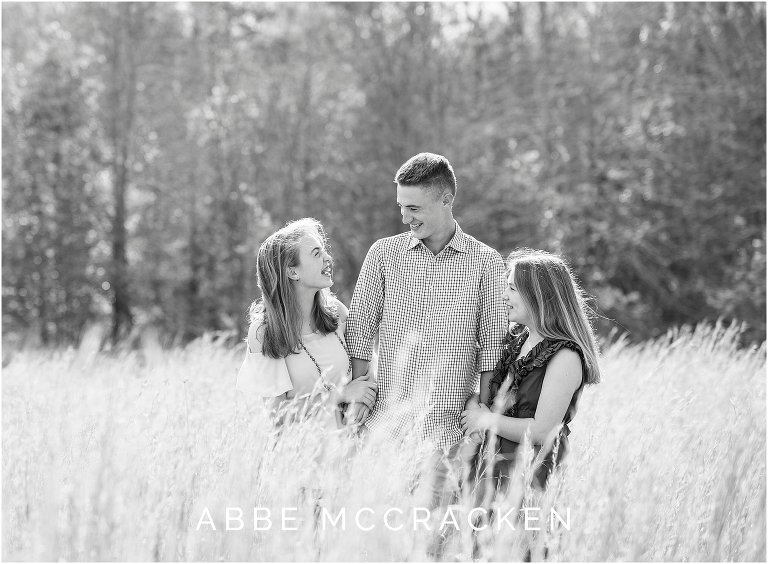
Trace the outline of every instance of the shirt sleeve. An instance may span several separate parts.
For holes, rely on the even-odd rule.
[[[507,326],[504,316],[504,310],[501,299],[502,289],[505,282],[505,270],[503,261],[500,255],[494,251],[482,275],[479,300],[479,311],[477,331],[477,339],[479,347],[478,370],[483,372],[494,370],[496,364],[501,356],[504,337],[506,333]]]
[[[385,287],[381,246],[381,242],[377,241],[370,249],[363,263],[353,294],[346,325],[345,336],[349,351],[350,357],[370,361],[372,357],[372,345],[382,317]]]
[[[293,389],[285,359],[274,359],[263,354],[261,341],[257,338],[257,329],[260,323],[256,321],[250,325],[245,358],[238,372],[236,388],[242,392],[263,397],[277,397]]]

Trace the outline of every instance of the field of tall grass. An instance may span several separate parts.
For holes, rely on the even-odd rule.
[[[359,561],[424,560],[436,533],[410,523],[411,509],[423,506],[423,490],[414,478],[429,453],[417,444],[396,449],[372,440],[359,442],[343,433],[329,435],[311,421],[276,432],[259,405],[245,401],[234,389],[235,375],[244,351],[207,338],[170,351],[153,346],[121,355],[103,355],[86,343],[78,350],[16,353],[2,372],[3,560],[271,560],[350,560]],[[539,531],[526,530],[518,520],[515,530],[489,528],[473,536],[465,525],[444,547],[444,561],[469,560],[474,556],[483,560],[520,560],[529,550],[533,558],[560,561],[766,561],[766,413],[765,348],[739,349],[737,327],[701,326],[693,330],[677,330],[656,341],[633,345],[618,341],[604,350],[604,382],[586,390],[572,428],[570,464],[542,499],[532,491],[519,491],[505,501],[530,507],[554,508],[569,524],[549,527],[549,513],[540,512]],[[324,508],[335,517],[344,509],[347,526],[319,526]],[[254,531],[254,506],[262,519],[268,510],[273,528]],[[402,530],[388,530],[381,517],[389,507],[401,510],[388,521]],[[369,532],[355,525],[354,517],[362,507],[372,508],[359,519]],[[295,508],[288,513],[287,530],[281,530],[281,508]]]

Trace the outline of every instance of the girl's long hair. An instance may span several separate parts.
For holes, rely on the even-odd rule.
[[[583,354],[584,380],[589,385],[600,381],[600,369],[598,363],[598,347],[590,318],[594,316],[594,312],[587,302],[585,292],[581,289],[569,267],[561,257],[544,251],[523,248],[514,250],[509,256],[507,265],[508,271],[514,269],[514,279],[515,285],[530,313],[536,330],[542,337],[552,340],[569,340],[579,346]]]
[[[271,358],[283,358],[300,350],[302,320],[295,284],[288,276],[288,269],[299,265],[300,240],[307,234],[317,234],[325,247],[327,241],[322,224],[313,218],[304,218],[289,223],[266,239],[259,249],[257,259],[257,272],[258,284],[263,296],[251,304],[249,311],[250,324],[258,323],[264,326],[262,353]],[[322,289],[315,294],[311,315],[317,330],[323,334],[331,333],[338,328],[338,309],[331,301],[332,296],[329,289]]]

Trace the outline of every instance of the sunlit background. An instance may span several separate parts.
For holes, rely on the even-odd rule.
[[[86,328],[101,324],[111,339],[128,339],[150,327],[167,343],[185,342],[210,330],[242,337],[248,303],[256,297],[255,252],[267,234],[292,219],[313,215],[326,225],[336,263],[334,291],[348,304],[363,257],[374,239],[403,231],[392,180],[400,163],[424,150],[445,154],[454,166],[460,186],[454,212],[463,229],[505,255],[519,245],[565,253],[600,310],[599,332],[629,332],[633,342],[655,336],[676,325],[720,318],[748,322],[744,341],[763,341],[765,334],[765,5],[761,3],[487,3],[311,3],[7,3],[2,5],[3,167],[3,339],[10,347],[76,343]]]

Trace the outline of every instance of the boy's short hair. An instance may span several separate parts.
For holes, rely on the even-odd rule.
[[[418,185],[433,192],[436,198],[440,196],[446,190],[455,196],[457,188],[455,174],[447,158],[438,154],[423,152],[412,157],[401,166],[395,177],[394,182],[403,186],[411,186]]]

